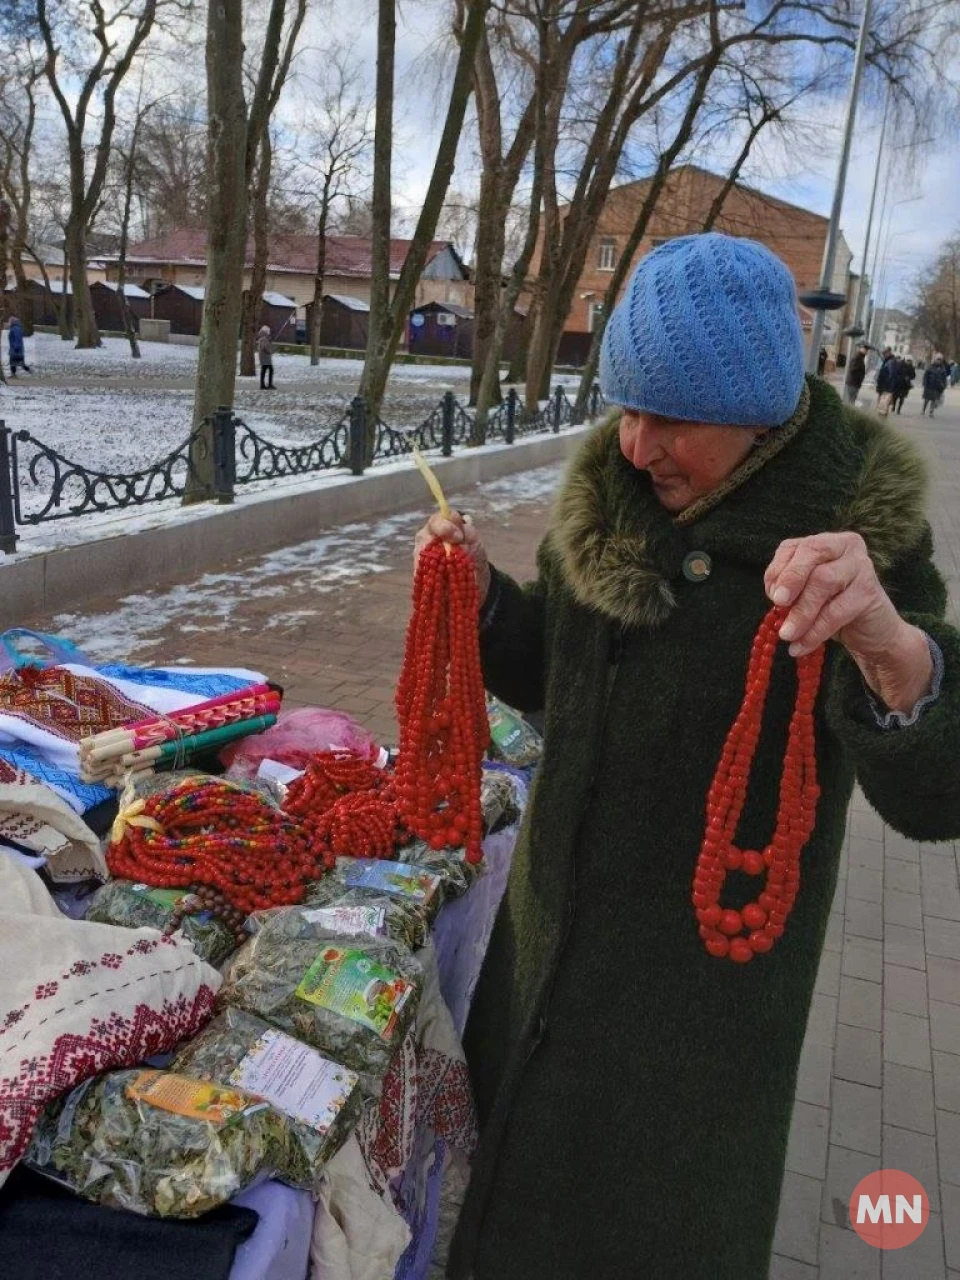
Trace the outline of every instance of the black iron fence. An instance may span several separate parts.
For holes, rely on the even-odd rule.
[[[315,440],[301,445],[275,443],[260,435],[227,408],[217,409],[209,422],[194,430],[172,451],[148,467],[128,474],[98,471],[71,460],[24,430],[15,432],[0,421],[0,552],[15,553],[19,526],[32,526],[55,520],[130,508],[185,495],[195,467],[208,464],[212,447],[213,499],[221,503],[233,502],[236,486],[342,468],[361,476],[368,465],[410,454],[414,449],[451,455],[456,447],[501,440],[508,444],[530,434],[555,432],[577,420],[574,405],[559,385],[546,404],[530,414],[513,388],[482,424],[448,391],[424,421],[412,428],[392,427],[378,418],[370,432],[365,401],[357,395],[339,421]],[[594,418],[606,407],[598,385],[593,385],[585,417]]]

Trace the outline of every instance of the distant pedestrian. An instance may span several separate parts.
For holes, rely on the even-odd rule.
[[[926,369],[923,379],[923,403],[921,411],[923,417],[926,413],[928,405],[931,419],[934,415],[935,408],[939,406],[946,386],[946,378],[945,365],[939,361],[935,361]]]
[[[825,347],[821,347],[818,358],[818,376],[823,377],[828,357],[827,352]]]
[[[845,379],[845,399],[850,404],[855,404],[866,376],[866,362],[867,348],[865,344],[860,344],[855,354],[849,362]]]
[[[270,326],[264,325],[259,331],[257,347],[260,367],[260,389],[274,389],[273,353]]]
[[[11,376],[15,378],[19,367],[28,372],[32,372],[25,360],[24,334],[22,324],[16,316],[11,316],[9,322],[8,341]]]
[[[909,357],[896,360],[893,376],[894,380],[892,407],[897,414],[901,414],[904,401],[912,387],[916,374],[916,369]]]
[[[891,348],[885,347],[882,353],[882,361],[877,375],[876,388],[878,396],[877,411],[880,416],[887,416],[890,410],[894,389],[894,375],[896,360]]]
[[[951,367],[950,376],[950,386],[955,387],[960,380],[960,361],[954,361]]]

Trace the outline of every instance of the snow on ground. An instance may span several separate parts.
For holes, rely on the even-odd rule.
[[[286,630],[312,616],[316,610],[304,604],[373,574],[389,571],[390,561],[412,545],[413,535],[424,519],[421,512],[404,513],[370,523],[347,523],[324,535],[247,561],[236,573],[207,573],[189,584],[131,595],[118,601],[116,607],[104,613],[63,613],[54,618],[54,630],[69,637],[85,655],[97,662],[149,658],[149,651],[161,643],[161,634],[175,624],[180,633],[211,634],[229,632],[230,636],[275,629]],[[504,513],[520,502],[545,501],[554,491],[562,474],[563,464],[554,464],[485,484],[481,495],[450,494],[452,505],[466,508],[479,502],[483,518]],[[265,624],[261,614],[245,620],[244,611],[251,600],[276,599],[277,607]]]

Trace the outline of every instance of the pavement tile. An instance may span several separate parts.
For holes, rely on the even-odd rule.
[[[887,1009],[884,1013],[883,1040],[883,1056],[885,1061],[890,1061],[928,1071],[931,1067],[929,1020]]]
[[[853,898],[874,902],[882,902],[884,889],[884,871],[856,865],[850,871],[847,878],[846,891],[848,899]]]
[[[822,1222],[820,1230],[820,1280],[881,1280],[881,1252],[869,1245],[853,1232]]]
[[[837,1018],[838,998],[815,993],[812,1001],[806,1031],[806,1040],[818,1044],[832,1046],[834,1042]]]
[[[884,962],[922,970],[926,969],[926,953],[924,943],[924,930],[909,928],[890,924],[885,929],[883,940],[883,954]]]
[[[847,976],[842,976],[840,984],[840,991],[838,1009],[838,1022],[877,1031],[882,1029],[883,990],[881,984]]]
[[[960,921],[960,888],[956,858],[921,852],[922,901],[924,914],[937,918]]]
[[[796,1092],[797,1102],[804,1102],[821,1107],[829,1107],[834,1055],[834,1049],[829,1045],[819,1044],[808,1040],[804,1044],[799,1065]],[[876,1056],[879,1065],[880,1057],[880,1037],[877,1036]],[[879,1078],[876,1082],[867,1080],[867,1083],[879,1083]]]
[[[853,810],[851,825],[851,834],[854,838],[882,842],[884,837],[884,822],[872,808],[858,809]]]
[[[930,956],[927,963],[929,999],[960,1004],[960,961],[936,956]]]
[[[870,1154],[879,1158],[881,1153],[881,1089],[839,1079],[834,1081],[830,1114],[830,1144]]]
[[[823,1221],[852,1231],[849,1220],[849,1200],[856,1185],[866,1176],[878,1169],[877,1157],[831,1144],[828,1149],[827,1175],[824,1182],[820,1213]]]
[[[819,1280],[819,1270],[817,1266],[800,1262],[794,1259],[786,1258],[778,1254],[774,1254],[767,1280]]]
[[[960,1005],[937,1001],[930,1001],[931,1042],[933,1050],[960,1055]]]
[[[944,1111],[960,1113],[960,1056],[934,1051],[933,1057],[934,1092],[937,1108]]]
[[[924,928],[927,952],[931,955],[960,960],[960,921],[950,921],[932,917],[925,917]]]
[[[927,975],[921,970],[888,964],[884,966],[883,979],[883,1004],[885,1008],[924,1017],[928,1015],[927,998]]]
[[[813,1265],[818,1263],[819,1227],[819,1212],[823,1185],[820,1180],[788,1171],[784,1176],[778,1221],[774,1241],[774,1253]]]
[[[845,908],[845,924],[844,929],[846,937],[861,937],[882,940],[884,936],[883,906],[879,903],[852,898],[847,901]]]
[[[882,1139],[882,1167],[887,1168],[896,1168],[908,1173],[920,1181],[928,1195],[931,1212],[940,1213],[940,1203],[937,1154],[937,1141],[933,1135],[921,1134],[905,1129],[884,1125]]]
[[[815,992],[834,997],[838,997],[840,993],[841,969],[841,953],[837,951],[828,951],[824,950],[821,954],[820,962],[815,983]]]
[[[932,1073],[888,1062],[883,1065],[882,1086],[882,1118],[885,1126],[891,1126],[930,1135],[935,1135],[935,1115],[933,1077]]]
[[[919,864],[920,855],[918,842],[913,841],[887,828],[884,839],[885,854],[890,857]]]
[[[942,1212],[946,1261],[948,1268],[960,1268],[960,1187],[944,1183],[941,1188]]]
[[[940,1177],[942,1181],[956,1186],[960,1185],[960,1114],[938,1110],[936,1118],[937,1126],[937,1144],[940,1162]]]
[[[943,1221],[939,1213],[931,1212],[926,1226],[919,1238],[904,1248],[881,1251],[882,1280],[946,1280]]]
[[[879,1088],[882,1081],[882,1037],[880,1032],[838,1023],[836,1030],[833,1075],[838,1080],[845,1080]]]
[[[885,857],[883,883],[885,889],[894,890],[902,892],[919,894],[921,889],[919,865],[891,856],[888,851]]]
[[[830,1113],[827,1108],[797,1101],[794,1106],[787,1151],[786,1170],[822,1180],[826,1174],[829,1123]]]
[[[840,969],[844,975],[880,983],[883,975],[883,941],[874,939],[844,938]]]
[[[923,919],[921,909],[921,898],[917,894],[885,889],[883,895],[883,918],[885,923],[918,929],[922,928]]]
[[[844,941],[844,922],[843,915],[833,911],[828,918],[828,923],[825,935],[823,947],[824,951],[841,951]]]
[[[882,872],[884,860],[883,845],[881,841],[866,839],[853,833],[850,838],[848,861],[850,871],[861,868]]]

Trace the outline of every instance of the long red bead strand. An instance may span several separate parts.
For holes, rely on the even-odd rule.
[[[705,832],[693,879],[692,898],[701,937],[709,954],[746,964],[755,954],[768,952],[783,933],[800,885],[800,855],[814,828],[819,794],[815,749],[814,712],[825,656],[824,646],[796,660],[798,692],[788,731],[775,830],[769,844],[762,851],[742,850],[734,843],[745,801],[781,626],[787,613],[775,607],[764,617],[752,644],[743,703],[728,735],[708,794]],[[738,909],[721,906],[720,898],[728,872],[735,870],[764,878],[763,888],[755,900]]]
[[[420,553],[413,591],[413,605],[396,697],[399,732],[399,755],[396,768],[396,787],[402,820],[407,828],[436,849],[464,846],[467,862],[481,861],[482,821],[480,797],[481,763],[489,738],[477,625],[479,601],[472,560],[461,548],[434,541]]]

